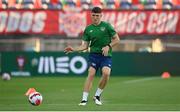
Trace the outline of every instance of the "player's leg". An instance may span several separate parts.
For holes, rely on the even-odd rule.
[[[89,92],[92,86],[92,82],[96,73],[96,69],[92,67],[89,67],[88,72],[88,76],[85,82],[84,86],[84,90],[85,92]]]
[[[99,85],[97,90],[96,91],[94,98],[95,103],[98,105],[102,105],[102,103],[100,99],[101,94],[103,91],[103,90],[105,87],[109,79],[111,71],[111,68],[105,66],[105,67],[102,68],[102,76],[99,82]]]
[[[90,66],[88,70],[88,76],[85,82],[84,87],[82,99],[81,103],[78,105],[82,105],[82,106],[86,105],[88,100],[88,96],[90,89],[91,89],[93,80],[96,73],[96,69]]]
[[[94,100],[97,105],[102,105],[100,98],[101,94],[102,94],[103,90],[105,87],[109,79],[111,71],[112,61],[111,57],[102,57],[100,66],[101,70],[102,77],[101,78],[99,82],[99,84],[95,94]]]
[[[105,66],[105,67],[102,68],[102,76],[99,83],[99,87],[100,89],[104,89],[109,79],[110,74],[111,72],[111,68]],[[101,94],[97,94],[98,96]]]

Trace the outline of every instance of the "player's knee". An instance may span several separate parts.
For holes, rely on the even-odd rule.
[[[94,79],[94,75],[90,74],[89,73],[88,78],[89,80],[93,80]]]
[[[96,70],[94,68],[90,67],[88,71],[88,78],[89,80],[93,80],[94,76],[95,76]]]
[[[103,72],[102,75],[103,78],[107,80],[109,79],[109,75],[111,75],[107,72]]]
[[[109,76],[111,72],[111,68],[105,66],[105,67],[102,68],[102,74],[106,76],[104,77],[108,77]]]

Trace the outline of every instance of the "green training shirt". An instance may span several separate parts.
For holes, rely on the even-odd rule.
[[[112,26],[108,23],[103,21],[100,21],[102,22],[98,25],[97,26],[93,24],[90,25],[85,28],[82,39],[85,41],[90,42],[90,53],[102,53],[102,48],[111,43],[112,36],[113,37],[116,33],[116,32]],[[108,56],[112,56],[112,48],[110,48],[108,55]]]

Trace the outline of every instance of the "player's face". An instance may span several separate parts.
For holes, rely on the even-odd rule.
[[[92,21],[93,24],[98,25],[100,23],[102,15],[101,13],[91,13],[91,17]]]

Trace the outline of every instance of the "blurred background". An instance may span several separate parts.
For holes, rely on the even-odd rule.
[[[180,76],[180,48],[180,0],[0,0],[0,76],[3,76],[0,80],[0,111],[10,110],[8,111],[25,111],[23,110],[31,111],[53,111],[57,111],[62,110],[67,111],[86,111],[90,110],[95,111],[150,111],[175,111],[180,110]],[[81,98],[82,89],[87,72],[88,65],[87,58],[88,52],[74,53],[66,55],[62,50],[69,44],[77,48],[81,43],[81,37],[85,27],[91,23],[90,15],[91,9],[95,6],[100,6],[103,10],[103,16],[102,20],[111,23],[119,35],[121,43],[113,48],[113,66],[110,80],[104,93],[102,100],[104,104],[102,107],[96,106],[91,99],[95,92],[98,84],[100,73],[94,79],[94,83],[87,106],[84,108],[77,106]],[[43,95],[43,101],[41,105],[37,107],[32,106],[24,95],[29,88],[34,88]]]
[[[73,46],[78,46],[81,42],[81,38],[84,28],[91,23],[90,16],[90,10],[95,6],[100,6],[103,10],[103,20],[111,23],[118,33],[121,40],[119,45],[114,47],[115,55],[118,59],[113,58],[115,62],[114,67],[122,67],[122,70],[116,73],[119,74],[131,74],[136,73],[140,73],[135,71],[143,71],[141,67],[145,65],[144,72],[140,74],[159,74],[164,71],[170,71],[176,74],[180,73],[177,63],[180,49],[180,41],[179,37],[180,33],[180,24],[179,20],[180,14],[180,0],[0,0],[0,41],[1,63],[1,72],[10,72],[15,69],[22,71],[24,66],[17,65],[17,58],[19,56],[24,58],[22,60],[29,62],[33,66],[41,62],[39,60],[31,56],[35,55],[42,55],[45,57],[52,52],[59,54],[60,57],[66,55],[62,53],[66,45],[69,44]],[[6,60],[9,61],[9,57],[17,66],[12,67]],[[134,68],[134,72],[128,72],[129,67]],[[141,62],[138,69],[136,65]],[[40,54],[46,51],[46,55]],[[63,67],[69,67],[69,65],[63,65]],[[13,53],[13,55],[7,56],[6,55]],[[17,52],[21,52],[22,53],[18,55]],[[22,56],[28,53],[30,53],[26,56]],[[31,57],[31,59],[27,59],[28,56]],[[32,71],[35,68],[30,67]],[[52,60],[54,61],[57,59],[53,58]],[[126,68],[126,72],[122,71]],[[124,59],[122,54],[125,54]],[[14,60],[10,57],[13,56]],[[159,62],[155,61],[156,58]],[[40,59],[44,61],[44,58]],[[143,62],[148,64],[142,64]],[[51,55],[54,57],[54,54]]]

